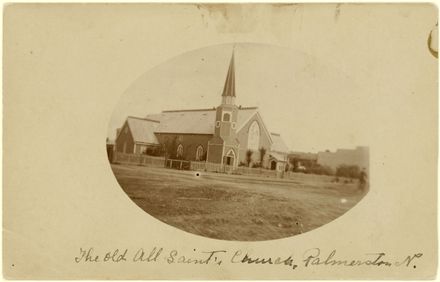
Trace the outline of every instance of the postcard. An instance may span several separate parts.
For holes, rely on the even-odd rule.
[[[3,235],[3,276],[8,279],[201,279],[205,280],[276,279],[435,279],[437,270],[438,50],[438,8],[432,4],[274,4],[139,4],[45,4],[9,4],[4,7]]]

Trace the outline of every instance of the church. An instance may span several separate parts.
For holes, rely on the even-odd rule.
[[[236,167],[240,165],[255,165],[274,170],[283,170],[287,163],[287,155],[289,150],[279,134],[270,132],[266,126],[259,112],[257,107],[242,107],[236,105],[234,54],[233,52],[230,62],[219,106],[209,109],[196,109],[163,111],[157,114],[149,114],[144,117],[128,117],[122,126],[117,131],[115,146],[116,153],[143,154],[158,148],[170,148],[169,144],[173,144],[173,152],[168,152],[169,156],[189,161],[199,161]],[[260,152],[263,152],[263,159],[261,163]]]

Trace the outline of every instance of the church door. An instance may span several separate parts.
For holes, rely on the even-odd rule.
[[[271,170],[276,170],[277,162],[276,161],[272,161],[271,164]]]
[[[231,149],[224,157],[224,164],[230,166],[234,166],[235,158],[235,154],[233,150]]]
[[[233,157],[227,156],[226,159],[226,164],[229,165],[233,165]]]

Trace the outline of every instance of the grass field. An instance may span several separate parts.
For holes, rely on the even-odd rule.
[[[194,171],[180,171],[170,169],[120,165],[112,165],[113,171],[121,187],[137,205],[151,215],[162,221],[185,231],[200,235],[218,239],[248,241],[275,239],[291,236],[311,230],[330,222],[343,214],[360,201],[365,194],[359,191],[356,183],[332,183],[326,178],[312,175],[298,179],[282,179],[254,177],[201,172],[198,177]]]

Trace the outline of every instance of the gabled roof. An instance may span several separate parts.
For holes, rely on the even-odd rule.
[[[287,146],[284,142],[280,135],[280,134],[275,133],[271,133],[271,136],[273,143],[271,147],[271,152],[278,152],[285,153],[287,154],[289,150]]]
[[[245,117],[247,118],[241,123],[237,125],[237,133],[241,131],[245,125],[249,122],[254,115],[257,115],[258,118],[261,123],[262,126],[268,137],[271,144],[273,143],[272,137],[267,128],[260,113],[257,111],[254,112],[249,115]]]
[[[131,131],[134,142],[154,144],[158,144],[159,143],[154,133],[159,125],[159,122],[155,120],[143,118],[129,116],[126,121]]]
[[[215,129],[216,109],[195,109],[193,110],[187,110],[165,111],[161,113],[147,115],[145,118],[160,121],[160,125],[156,128],[155,133],[169,133],[192,134],[214,134]],[[241,128],[248,119],[258,110],[255,106],[251,108],[243,108],[239,109],[237,124],[237,128]]]

